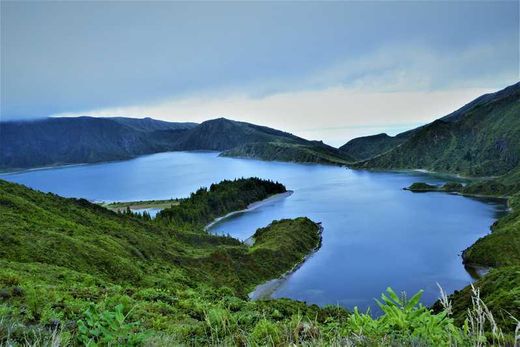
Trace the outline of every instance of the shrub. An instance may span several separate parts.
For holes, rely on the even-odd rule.
[[[77,326],[78,332],[77,337],[80,343],[87,346],[108,345],[116,345],[135,346],[140,344],[146,337],[146,335],[137,331],[138,322],[130,323],[126,322],[128,315],[123,313],[124,308],[121,303],[115,307],[113,311],[103,310],[97,305],[93,305],[84,312],[84,319],[78,321]]]
[[[252,343],[260,345],[275,345],[279,343],[281,339],[280,329],[275,323],[263,318],[256,324],[251,333],[250,338]]]

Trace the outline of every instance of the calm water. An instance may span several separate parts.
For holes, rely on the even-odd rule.
[[[418,180],[439,184],[443,179],[419,173],[379,173],[349,170],[333,166],[267,162],[217,157],[217,153],[176,152],[156,154],[122,162],[66,167],[0,175],[4,179],[70,197],[81,197],[96,201],[115,201],[157,199],[184,197],[198,188],[228,178],[256,176],[280,181],[295,192],[291,196],[271,202],[252,211],[229,218],[214,226],[211,230],[218,233],[228,233],[242,240],[248,238],[258,228],[266,225],[275,219],[305,216],[322,223],[324,228],[322,248],[284,282],[274,293],[273,297],[287,297],[318,304],[338,304],[351,308],[356,305],[363,309],[374,305],[374,299],[390,285],[397,291],[415,292],[421,288],[425,290],[423,303],[430,304],[438,297],[437,281],[449,292],[460,289],[472,281],[461,262],[460,252],[489,231],[489,226],[505,209],[504,205],[442,193],[412,193],[401,189]]]

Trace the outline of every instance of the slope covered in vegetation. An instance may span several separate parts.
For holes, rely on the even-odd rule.
[[[149,119],[107,118],[79,117],[77,118],[51,118],[29,121],[20,121],[0,122],[0,169],[16,169],[68,164],[87,163],[127,159],[140,155],[173,150],[173,144],[182,134],[197,125],[193,123],[173,123]]]
[[[367,168],[392,169],[424,169],[433,171],[455,173],[471,176],[497,176],[506,174],[520,164],[520,82],[498,92],[485,95],[477,99],[451,114],[422,127],[413,130],[411,136],[397,146],[389,150],[384,150],[368,159],[357,163],[356,167]]]
[[[368,159],[386,152],[399,145],[409,138],[409,132],[392,137],[384,133],[369,136],[359,137],[351,140],[339,148],[344,153],[356,159],[356,161]]]
[[[307,140],[286,132],[258,125],[221,118],[207,121],[200,124],[192,123],[171,123],[148,118],[138,119],[116,117],[110,118],[78,117],[76,118],[52,118],[29,121],[0,122],[0,170],[8,170],[56,165],[87,163],[127,159],[140,155],[168,151],[201,150],[224,151],[237,149],[226,154],[230,156],[239,156],[269,160],[336,163],[344,164],[352,159],[335,148],[319,142]],[[274,144],[285,146],[285,151],[253,152],[233,154],[237,151],[242,152],[244,146],[253,143],[261,145]]]
[[[68,199],[35,191],[20,185],[0,181],[0,329],[0,344],[16,345],[28,343],[39,345],[142,345],[165,346],[182,344],[195,345],[322,345],[341,344],[372,345],[467,345],[486,338],[474,329],[465,330],[458,328],[444,310],[436,315],[419,303],[420,293],[409,299],[399,296],[389,289],[380,302],[384,314],[378,318],[356,312],[350,314],[338,307],[320,307],[290,300],[248,301],[246,295],[255,285],[282,274],[300,261],[321,242],[319,226],[306,218],[276,221],[254,233],[255,243],[250,247],[234,239],[176,227],[171,223],[145,220],[138,216],[118,214],[84,200]],[[487,337],[489,341],[509,339],[495,334]],[[226,182],[223,186],[244,184],[239,182]]]
[[[355,160],[346,154],[334,148],[322,144],[318,142],[311,145],[307,144],[298,144],[278,142],[269,142],[267,143],[250,143],[222,152],[220,156],[246,158],[252,158],[271,161],[283,161],[294,162],[317,163],[345,165]]]
[[[178,227],[188,226],[191,228],[205,226],[219,216],[223,216],[231,212],[246,209],[250,204],[267,198],[272,195],[286,192],[286,188],[280,183],[267,180],[262,180],[258,178],[250,178],[246,179],[242,178],[231,181],[225,180],[217,184],[212,184],[209,188],[202,188],[191,194],[189,198],[181,200],[179,204],[165,209],[158,213],[156,217],[158,221],[171,223]]]
[[[352,140],[346,148],[356,152],[358,143],[367,147],[358,151],[360,158],[364,155],[371,158],[357,162],[354,166],[361,168],[390,169],[425,169],[433,171],[474,176],[469,184],[447,183],[441,186],[434,186],[419,181],[404,189],[416,192],[443,192],[474,196],[507,198],[512,211],[497,221],[492,227],[492,232],[479,240],[465,250],[462,255],[463,262],[472,269],[479,268],[492,268],[490,272],[475,283],[475,290],[470,286],[452,294],[454,317],[459,325],[467,318],[467,309],[475,303],[474,297],[477,290],[484,302],[488,303],[489,312],[493,314],[498,325],[507,331],[513,331],[517,326],[520,303],[518,299],[520,288],[519,274],[520,258],[520,196],[520,82],[499,91],[481,96],[458,110],[429,124],[399,135],[394,138],[379,135]],[[395,144],[398,137],[402,140]],[[435,307],[440,308],[440,301]]]
[[[67,199],[51,194],[46,194],[0,180],[0,301],[0,340],[5,343],[8,331],[14,341],[31,330],[28,326],[40,327],[44,331],[53,324],[73,333],[81,335],[81,331],[77,331],[76,322],[83,318],[88,310],[110,310],[122,303],[128,319],[141,322],[138,330],[159,331],[181,334],[179,338],[187,341],[207,338],[205,321],[207,314],[232,314],[224,310],[234,306],[233,312],[239,312],[251,324],[276,311],[278,303],[268,306],[245,302],[245,296],[255,285],[285,272],[319,244],[319,226],[305,218],[279,221],[263,229],[262,235],[251,248],[234,239],[192,231],[182,231],[160,222],[144,221],[141,217],[118,214],[84,200]],[[314,316],[322,310],[294,302],[280,301],[283,311]],[[301,241],[292,248],[280,248],[297,239]],[[224,185],[240,184],[228,182]]]

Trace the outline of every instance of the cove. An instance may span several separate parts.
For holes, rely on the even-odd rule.
[[[445,178],[422,173],[356,171],[334,166],[259,161],[218,157],[218,152],[175,152],[150,155],[126,161],[45,169],[0,175],[2,179],[24,184],[33,188],[69,197],[80,197],[95,201],[131,201],[185,197],[198,188],[226,179],[255,176],[279,181],[293,191],[292,195],[270,201],[250,211],[233,215],[213,225],[210,231],[214,233],[229,234],[242,240],[249,238],[257,228],[265,226],[275,219],[305,216],[323,224],[322,247],[280,284],[272,294],[274,298],[285,297],[322,305],[331,304],[352,308],[356,306],[363,310],[369,307],[375,309],[374,301],[388,286],[410,294],[424,288],[423,304],[432,304],[438,297],[437,281],[448,293],[462,288],[473,280],[461,263],[460,252],[488,232],[490,226],[506,209],[504,205],[496,202],[441,193],[413,193],[401,189],[417,181],[438,184],[445,182]]]

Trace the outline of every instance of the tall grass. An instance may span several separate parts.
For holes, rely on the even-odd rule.
[[[325,317],[314,317],[298,313],[290,315],[276,309],[262,313],[257,303],[244,301],[238,303],[229,296],[207,302],[200,298],[201,312],[200,319],[182,322],[171,316],[171,330],[159,331],[141,325],[133,309],[125,309],[121,303],[111,309],[103,305],[91,305],[84,313],[83,318],[65,329],[63,325],[50,326],[26,325],[12,321],[5,317],[0,318],[0,346],[131,346],[175,346],[179,345],[196,346],[415,346],[520,346],[520,322],[514,317],[510,317],[516,324],[515,334],[505,334],[499,327],[491,311],[481,298],[479,289],[472,285],[472,305],[467,311],[464,326],[457,326],[452,317],[452,303],[441,286],[439,300],[443,307],[441,312],[435,313],[420,303],[422,290],[409,298],[403,293],[397,294],[389,287],[377,302],[383,314],[375,318],[368,312],[361,312],[356,308],[349,315],[342,317],[334,315],[334,307],[329,308]],[[276,302],[265,302],[263,307],[275,308]]]

